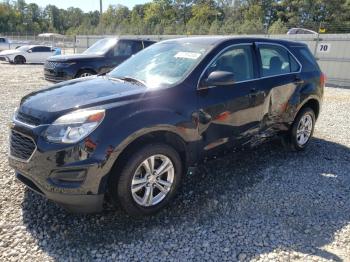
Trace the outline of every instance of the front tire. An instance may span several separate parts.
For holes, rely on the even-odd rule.
[[[286,139],[285,144],[293,151],[301,151],[305,149],[309,143],[313,135],[314,129],[315,124],[316,120],[314,111],[310,108],[306,107],[301,109],[294,121],[292,125],[291,129]]]
[[[26,60],[23,56],[19,55],[14,58],[14,63],[17,64],[25,64],[26,62]]]
[[[81,78],[88,77],[94,75],[95,75],[95,73],[89,70],[83,70],[78,73],[76,78]]]
[[[149,144],[131,154],[125,164],[120,168],[120,172],[116,172],[112,174],[112,178],[109,184],[109,189],[113,202],[120,204],[125,211],[132,216],[137,217],[152,215],[164,208],[173,198],[179,186],[181,180],[183,169],[181,159],[177,151],[165,144]]]

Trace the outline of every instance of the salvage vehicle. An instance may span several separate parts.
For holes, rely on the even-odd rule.
[[[281,136],[288,147],[296,151],[304,150],[308,145],[313,134],[315,123],[320,113],[325,81],[325,77],[306,45],[302,43],[278,40],[254,38],[200,37],[169,40],[152,45],[129,59],[104,76],[94,76],[67,81],[33,93],[23,97],[11,123],[9,164],[15,169],[17,178],[34,191],[72,211],[79,212],[95,212],[101,210],[105,196],[133,216],[151,215],[160,210],[172,200],[180,185],[181,178],[190,167],[194,167],[203,160],[218,156],[223,152],[244,146],[255,146],[273,137]]]
[[[153,41],[140,39],[128,39],[106,38],[98,41],[81,54],[67,55],[55,56],[47,60],[44,67],[44,76],[47,81],[54,82],[59,82],[76,78],[84,77],[99,74],[103,74],[107,73],[124,61],[141,50],[156,42]]]
[[[47,46],[35,45],[25,45],[17,48],[13,50],[5,50],[1,52],[0,53],[0,61],[6,61],[10,63],[20,64],[31,63],[44,63],[46,60],[48,58],[55,55],[60,54],[60,50],[58,49]]]

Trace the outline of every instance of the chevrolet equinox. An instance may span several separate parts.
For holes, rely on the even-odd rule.
[[[121,206],[128,213],[134,216],[150,215],[162,209],[174,196],[186,171],[202,160],[213,157],[230,148],[257,145],[277,135],[282,137],[289,148],[296,151],[304,150],[312,137],[316,119],[319,115],[325,82],[325,77],[305,44],[279,40],[252,38],[211,37],[199,37],[164,41],[150,46],[124,62],[106,75],[82,78],[60,83],[23,97],[11,123],[9,163],[15,169],[17,178],[31,189],[73,212],[96,212],[101,210],[106,194],[116,204]]]

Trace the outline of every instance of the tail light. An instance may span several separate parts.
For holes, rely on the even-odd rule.
[[[323,73],[321,73],[320,79],[320,83],[322,87],[325,87],[325,84],[327,80],[327,76]]]

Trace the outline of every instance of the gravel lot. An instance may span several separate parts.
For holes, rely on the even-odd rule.
[[[188,176],[174,203],[157,216],[138,220],[131,219],[119,210],[108,208],[100,214],[86,216],[69,214],[54,204],[28,190],[14,178],[14,172],[7,164],[7,124],[22,95],[49,85],[43,78],[42,65],[11,65],[0,63],[1,110],[0,133],[2,143],[0,149],[0,261],[72,261],[83,260],[103,261],[110,260],[181,261],[185,260],[274,261],[350,261],[350,89],[327,88],[323,110],[316,127],[315,136],[307,151],[300,153],[292,153],[283,149],[279,142],[272,142],[251,150],[247,150],[201,166],[196,175]]]

